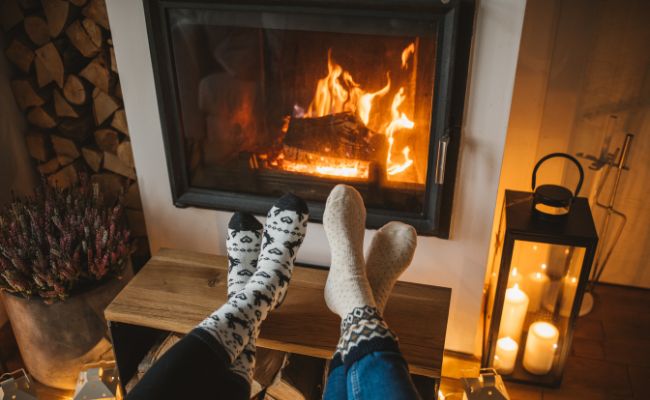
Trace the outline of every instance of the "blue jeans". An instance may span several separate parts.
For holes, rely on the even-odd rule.
[[[407,364],[400,353],[391,351],[377,351],[366,355],[354,363],[346,370],[345,365],[341,365],[332,370],[328,378],[325,390],[324,400],[380,400],[384,399],[397,400],[412,400],[420,398],[410,377]]]

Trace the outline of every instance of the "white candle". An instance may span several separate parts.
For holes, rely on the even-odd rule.
[[[494,359],[494,367],[500,374],[505,375],[511,374],[513,372],[519,347],[516,341],[509,337],[505,337],[498,340],[497,343]]]
[[[567,276],[564,280],[562,294],[562,298],[560,310],[560,315],[564,317],[569,317],[574,303],[575,297],[577,291],[578,279],[575,277],[569,277]]]
[[[519,272],[517,267],[513,267],[509,277],[508,283],[507,287],[511,288],[512,287],[516,284],[521,286],[522,277],[520,273]]]
[[[509,337],[518,342],[520,338],[528,307],[529,299],[527,295],[519,287],[517,283],[513,287],[506,290],[504,303],[498,338]]]
[[[524,352],[523,363],[524,368],[532,374],[541,375],[547,374],[551,370],[559,336],[559,331],[555,326],[547,322],[539,321],[534,323],[530,326]]]
[[[529,302],[528,311],[535,312],[539,310],[545,293],[549,283],[549,278],[544,272],[536,272],[527,276],[527,279],[522,282],[523,289],[529,298]]]

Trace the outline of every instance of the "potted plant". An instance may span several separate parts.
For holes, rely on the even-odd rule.
[[[93,185],[82,175],[78,184],[64,190],[49,186],[44,179],[32,197],[15,199],[0,212],[0,288],[6,309],[24,362],[29,372],[38,380],[47,385],[64,389],[73,389],[79,370],[83,364],[97,360],[112,348],[106,338],[107,328],[102,311],[125,284],[123,276],[131,274],[128,260],[130,252],[129,236],[120,199],[113,205],[104,205],[97,185]]]

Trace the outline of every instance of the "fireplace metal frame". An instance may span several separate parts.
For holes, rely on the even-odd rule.
[[[412,213],[369,209],[367,215],[367,228],[377,228],[392,220],[399,220],[414,226],[420,235],[449,238],[450,226],[469,61],[470,48],[474,22],[475,0],[301,0],[293,1],[267,0],[263,1],[239,0],[143,0],[148,33],[169,177],[174,205],[180,208],[194,207],[234,211],[245,211],[265,215],[275,199],[262,196],[191,187],[186,166],[177,92],[172,64],[171,45],[167,27],[166,10],[174,8],[257,10],[290,10],[299,7],[316,13],[320,10],[331,14],[333,9],[343,14],[363,12],[367,16],[403,14],[412,17],[436,19],[438,23],[438,37],[428,169],[424,213]],[[309,202],[310,220],[321,223],[324,209],[324,202]]]

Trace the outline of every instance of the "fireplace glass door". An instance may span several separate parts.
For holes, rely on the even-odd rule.
[[[351,185],[360,191],[370,212],[391,219],[427,218],[431,216],[430,202],[440,197],[433,177],[440,153],[439,140],[443,134],[445,106],[437,101],[441,61],[440,36],[445,21],[439,14],[401,13],[349,9],[211,4],[165,7],[149,2],[150,37],[154,38],[154,64],[160,60],[165,67],[156,69],[163,113],[167,113],[166,142],[172,177],[184,183],[173,187],[194,191],[197,202],[184,204],[175,193],[178,205],[216,206],[211,196],[229,199],[216,208],[262,211],[267,200],[288,192],[292,192],[321,207],[332,187],[341,182]],[[164,32],[162,41],[155,36],[157,31]]]

